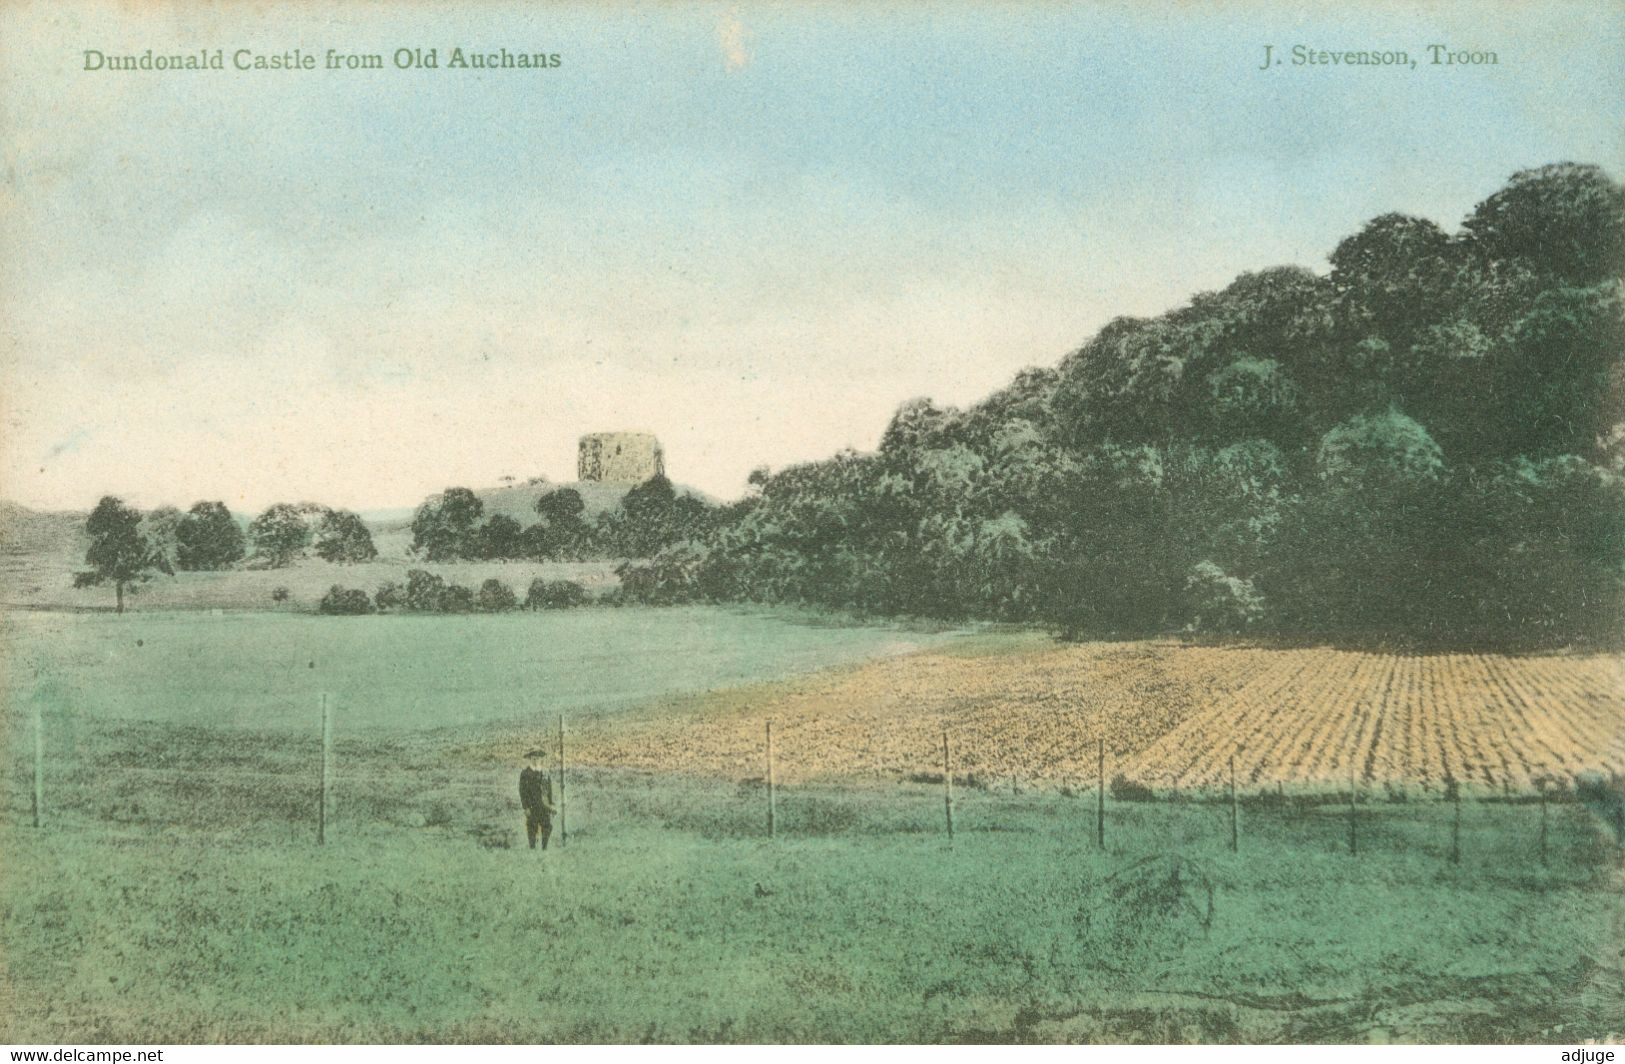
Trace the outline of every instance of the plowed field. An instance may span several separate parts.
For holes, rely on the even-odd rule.
[[[749,777],[764,773],[764,721],[775,721],[778,773],[787,782],[833,776],[903,776],[940,770],[943,731],[952,738],[955,771],[990,782],[1093,783],[1097,769],[1097,741],[1105,739],[1109,773],[1157,787],[1200,788],[1226,780],[1233,756],[1240,784],[1346,784],[1352,772],[1360,781],[1436,786],[1453,777],[1471,785],[1526,788],[1544,776],[1567,780],[1585,771],[1625,772],[1625,659],[1608,655],[1503,656],[1490,654],[1393,655],[1322,649],[1215,648],[1163,643],[1044,645],[1029,642],[1014,652],[926,652],[777,684],[672,701],[648,717],[599,721],[580,733],[576,756],[591,763]]]

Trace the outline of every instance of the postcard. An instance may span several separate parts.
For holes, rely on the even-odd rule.
[[[0,9],[0,750],[0,1040],[20,1047],[287,1044],[783,1043],[1542,1044],[1585,1055],[1625,1034],[1625,107],[1625,13],[1616,2],[822,3],[131,3],[67,0]]]

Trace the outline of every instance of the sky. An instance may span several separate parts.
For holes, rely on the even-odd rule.
[[[87,509],[106,493],[145,507],[217,499],[242,512],[293,499],[363,510],[409,506],[448,485],[489,486],[504,476],[573,479],[577,437],[619,428],[657,433],[673,479],[725,498],[741,494],[748,472],[875,446],[893,409],[916,395],[966,405],[1030,365],[1052,365],[1114,316],[1156,314],[1247,271],[1293,262],[1321,271],[1338,240],[1387,210],[1423,215],[1451,228],[1516,170],[1569,159],[1625,173],[1625,4],[1587,3],[814,3],[509,5],[499,2],[111,3],[65,0],[0,8],[0,497],[42,509]],[[225,71],[85,71],[85,50],[136,56],[222,49]],[[1417,69],[1290,65],[1294,47],[1409,51]],[[446,66],[452,49],[559,54],[554,69],[477,71]],[[279,55],[296,47],[316,55],[318,70],[234,71],[237,50]],[[1496,65],[1433,67],[1426,47],[1496,53]],[[326,51],[382,54],[385,70],[326,71]],[[437,69],[395,69],[401,47],[436,51]],[[1287,62],[1261,71],[1265,43]]]

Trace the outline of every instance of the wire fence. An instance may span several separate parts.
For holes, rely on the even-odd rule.
[[[1352,856],[1403,852],[1450,864],[1491,862],[1529,868],[1625,861],[1625,801],[1618,781],[1598,773],[1561,785],[1521,791],[1460,783],[1426,794],[1353,777],[1341,785],[1238,784],[1233,771],[1221,787],[1143,789],[1116,777],[1104,741],[1098,743],[1094,778],[1062,781],[981,776],[959,769],[951,730],[942,734],[937,758],[898,778],[783,783],[779,761],[797,753],[765,722],[755,772],[731,778],[571,764],[565,720],[556,716],[543,729],[555,802],[553,846],[569,847],[649,825],[714,838],[836,838],[844,836],[940,836],[945,846],[1008,835],[1061,834],[1081,845],[1121,853],[1188,847],[1240,854],[1285,844]],[[408,735],[335,739],[335,706],[323,697],[317,725],[305,733],[235,733],[224,729],[81,717],[50,722],[35,711],[24,737],[11,719],[13,786],[6,789],[5,820],[44,832],[60,831],[233,833],[282,843],[328,845],[379,832],[426,829],[460,835],[485,848],[510,848],[522,842],[517,765],[499,765]]]

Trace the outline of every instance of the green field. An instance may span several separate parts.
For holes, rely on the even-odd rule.
[[[32,614],[6,617],[8,750],[0,806],[0,1041],[34,1043],[249,1041],[1562,1041],[1617,1038],[1625,1027],[1618,847],[1599,819],[1579,802],[1550,804],[1543,863],[1539,805],[1501,801],[1463,802],[1459,863],[1451,860],[1453,808],[1438,801],[1369,801],[1358,807],[1358,856],[1350,856],[1345,806],[1249,794],[1233,854],[1225,802],[1106,802],[1106,847],[1095,845],[1096,792],[968,784],[956,791],[956,839],[947,845],[940,778],[825,780],[780,788],[776,840],[768,841],[762,779],[584,764],[569,776],[566,847],[527,851],[515,795],[515,753],[543,740],[552,721],[532,708],[536,687],[565,685],[601,729],[679,712],[728,713],[755,688],[700,701],[663,698],[681,686],[737,684],[929,644],[976,656],[1032,647],[1033,633],[956,634],[809,625],[773,615],[708,610],[606,611],[502,617],[369,617]],[[340,711],[327,846],[314,845],[319,751],[312,693],[333,689]],[[31,716],[35,701],[47,716],[44,827],[32,829]]]
[[[267,613],[148,612],[119,614],[0,613],[0,661],[12,663],[0,694],[13,710],[39,702],[58,726],[72,729],[80,719],[148,719],[234,727],[314,727],[320,693],[328,693],[345,729],[432,728],[620,710],[663,695],[740,685],[951,642],[956,633],[830,623],[784,611],[631,608],[525,612],[499,615],[334,617]]]

